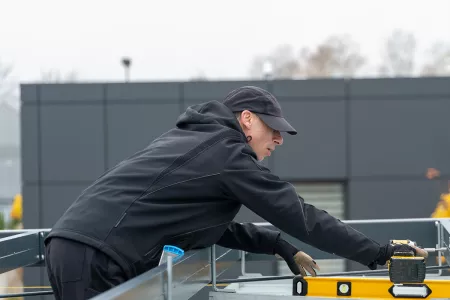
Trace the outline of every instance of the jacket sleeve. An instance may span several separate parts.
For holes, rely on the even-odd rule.
[[[215,244],[228,248],[242,250],[249,252],[263,254],[274,254],[274,247],[280,234],[280,232],[272,230],[249,223],[243,223],[231,222],[219,241]]]
[[[229,195],[279,229],[297,239],[323,251],[337,255],[360,263],[367,266],[372,265],[380,250],[380,245],[360,232],[330,215],[325,211],[305,203],[303,199],[297,195],[294,187],[289,183],[280,179],[255,161],[251,154],[245,153],[245,149],[240,149],[237,153],[230,156],[224,168],[222,175],[223,192]]]

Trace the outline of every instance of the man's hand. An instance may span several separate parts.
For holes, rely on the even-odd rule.
[[[387,244],[381,248],[378,256],[375,262],[376,264],[381,265],[386,265],[387,261],[393,256],[395,252],[400,250],[403,251],[411,251],[413,252],[415,256],[419,256],[427,258],[428,256],[428,252],[418,247],[413,245],[401,244]],[[374,269],[377,268],[373,265],[371,266],[369,265],[370,268]]]
[[[307,276],[305,270],[313,276],[316,276],[316,272],[314,269],[320,270],[319,266],[316,263],[309,255],[303,252],[298,250],[296,247],[279,237],[274,249],[274,253],[284,259],[291,271],[296,275]]]
[[[401,250],[410,251],[414,252],[415,257],[416,256],[419,256],[427,258],[428,256],[428,252],[418,247],[413,245],[400,244],[397,244],[393,245],[388,245],[387,252],[388,259],[394,255],[394,252]]]
[[[315,269],[320,270],[319,266],[316,263],[309,255],[301,251],[299,251],[294,257],[295,263],[299,266],[300,272],[303,276],[307,276],[305,269],[309,273],[314,277],[317,275]]]

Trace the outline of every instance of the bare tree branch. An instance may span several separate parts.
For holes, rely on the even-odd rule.
[[[11,66],[5,66],[0,63],[0,82],[4,82],[7,78],[11,72],[12,70]]]
[[[259,78],[263,77],[263,73],[264,73],[263,67],[265,62],[269,59],[263,56],[257,56],[252,60],[249,71],[249,74],[251,78]]]
[[[10,65],[6,65],[0,62],[0,102],[5,101],[13,101],[15,88],[13,84],[10,82],[10,78],[12,71],[12,66]]]
[[[389,37],[386,41],[382,54],[383,63],[381,65],[379,69],[379,74],[383,76],[412,76],[414,72],[416,49],[417,45],[415,37],[412,33],[396,30]]]
[[[65,74],[62,74],[60,70],[51,69],[50,70],[42,72],[41,73],[41,81],[45,83],[70,83],[75,82],[78,80],[78,76],[76,72],[75,71],[71,71]]]
[[[299,75],[300,71],[298,60],[295,56],[292,46],[286,44],[278,46],[273,52],[268,55],[264,56],[257,56],[252,62],[250,69],[250,75],[255,78],[262,77],[264,76],[264,66],[266,63],[270,63],[272,68],[272,78],[293,78]]]
[[[362,66],[366,63],[366,59],[360,54],[359,47],[347,34],[342,36],[332,36],[326,40],[313,51],[306,48],[302,49],[300,53],[301,61],[301,68],[305,77],[351,77],[355,76]]]
[[[190,79],[190,81],[208,81],[208,78],[206,74],[203,70],[201,70],[197,72],[196,75],[192,76]]]
[[[295,56],[292,46],[286,44],[278,47],[274,50],[271,56],[271,61],[273,69],[274,76],[278,78],[290,78],[294,77],[298,74],[299,70],[299,66],[298,61]]]

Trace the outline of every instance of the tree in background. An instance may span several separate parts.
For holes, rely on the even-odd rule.
[[[77,81],[78,79],[78,75],[75,71],[71,71],[65,74],[64,74],[60,71],[55,69],[51,69],[46,71],[41,72],[41,82],[46,83],[72,83]]]
[[[11,82],[10,79],[12,72],[12,66],[4,63],[0,60],[0,102],[3,101],[10,101],[14,96],[14,86]]]
[[[275,48],[270,54],[261,56],[257,56],[252,62],[250,68],[250,76],[254,78],[265,77],[265,64],[269,63],[271,66],[271,74],[272,78],[281,78],[286,79],[295,78],[301,75],[301,71],[298,58],[295,55],[292,46],[287,44],[283,44]]]
[[[193,76],[190,79],[190,81],[208,81],[208,78],[205,72],[201,70],[200,71],[196,71],[198,72]]]
[[[19,109],[19,88],[18,84],[13,82],[12,75],[13,69],[12,65],[3,63],[0,58],[0,103],[4,102],[15,109]]]
[[[368,76],[361,71],[370,61],[360,52],[359,45],[348,35],[334,35],[329,37],[314,48],[303,47],[298,52],[298,56],[291,45],[284,44],[277,47],[267,55],[260,55],[254,58],[251,64],[249,72],[252,78],[266,78],[264,67],[267,63],[271,65],[271,79],[298,79],[339,77],[343,78],[354,78],[359,75]],[[440,76],[450,75],[450,45],[438,41],[426,52],[423,65],[418,63],[418,43],[414,34],[406,31],[394,30],[387,38],[382,47],[380,64],[375,66],[377,72],[376,76],[387,77]]]
[[[0,99],[3,100],[9,92],[9,88],[7,86],[7,80],[11,72],[11,67],[3,64],[2,64],[0,60]]]
[[[360,52],[358,44],[353,41],[347,34],[342,36],[331,36],[313,50],[305,48],[301,51],[301,67],[303,76],[307,78],[324,77],[354,77],[361,68],[366,63],[366,59]]]
[[[366,60],[360,53],[358,45],[347,35],[341,36],[331,36],[320,44],[314,49],[304,48],[299,51],[299,55],[296,55],[291,45],[282,45],[278,47],[271,53],[265,56],[257,56],[253,61],[250,68],[250,74],[253,78],[264,77],[264,63],[270,63],[272,67],[272,78],[281,79],[307,78],[326,77],[353,77],[360,69],[365,64]]]
[[[382,52],[382,62],[379,68],[379,75],[386,77],[411,76],[414,74],[417,45],[415,36],[411,33],[403,31],[395,30],[387,39]]]

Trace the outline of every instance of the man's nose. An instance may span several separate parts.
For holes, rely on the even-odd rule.
[[[278,145],[282,145],[283,143],[283,138],[280,132],[279,131],[275,131],[274,134],[274,140],[273,138],[274,143]]]

